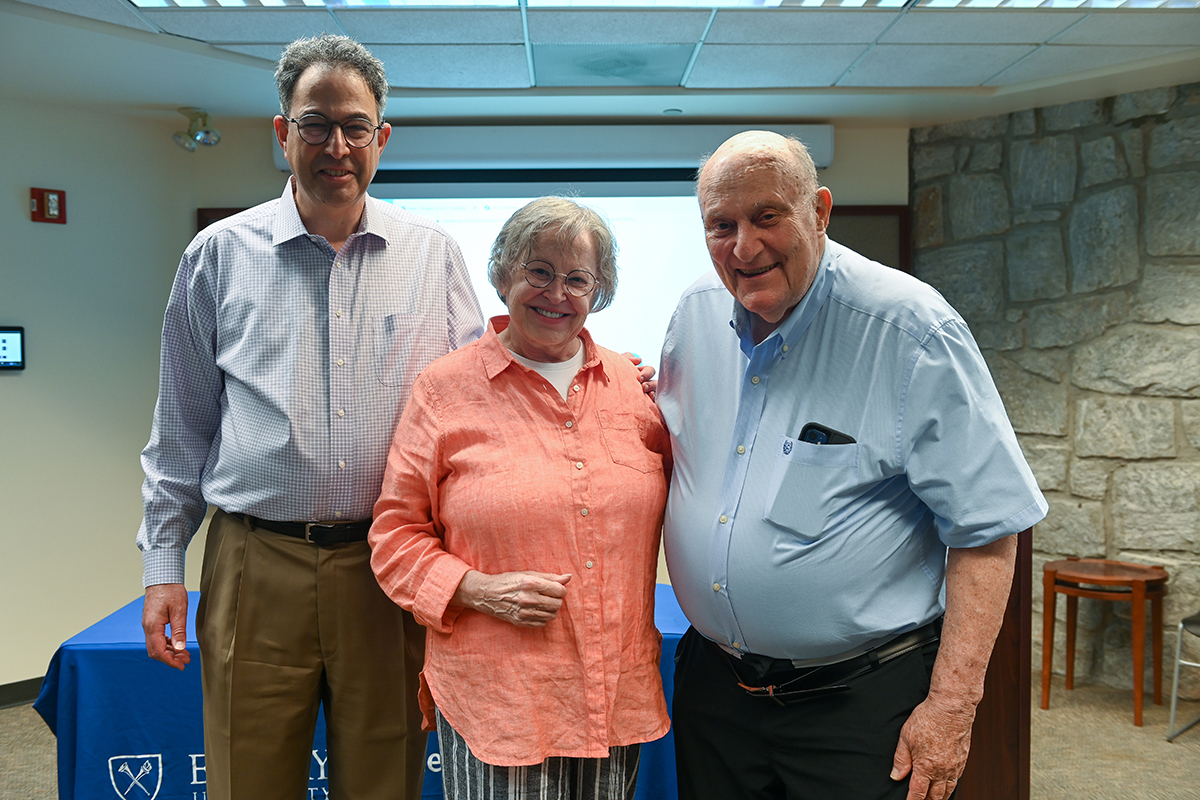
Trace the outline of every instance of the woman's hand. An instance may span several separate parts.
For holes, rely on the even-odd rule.
[[[557,575],[535,572],[511,572],[494,575],[487,575],[472,569],[464,575],[452,599],[452,604],[479,611],[509,622],[520,627],[543,627],[555,618],[566,594],[566,585],[571,579],[571,574]]]

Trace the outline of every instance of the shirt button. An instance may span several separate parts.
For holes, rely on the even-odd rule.
[[[337,414],[338,417],[344,417],[345,413],[344,409],[338,409]]]
[[[745,447],[740,445],[737,448],[736,452],[740,455],[745,453]]]
[[[577,470],[579,470],[583,469],[583,465],[584,466],[582,462],[576,462],[575,466]]]
[[[587,561],[585,566],[589,569],[593,568],[593,561],[588,560],[590,561]]]
[[[751,379],[752,384],[756,385],[760,383],[760,379],[759,376],[753,376]]]
[[[573,421],[569,420],[565,423],[565,427],[569,428],[573,427]]]
[[[339,460],[338,464],[339,468],[344,469],[345,467],[345,461],[343,460]]]
[[[740,648],[741,646],[739,642],[733,642],[732,641],[731,646],[736,649]]]
[[[342,516],[342,511],[338,511],[334,513],[335,518],[341,518]]]
[[[581,510],[581,515],[583,516],[587,516],[589,512],[588,513],[588,509],[584,508],[582,509]]]
[[[344,364],[344,360],[340,358],[336,360],[336,364],[339,366],[343,366]]]
[[[785,345],[782,345],[782,351],[785,353],[789,351],[789,347],[787,344],[783,344]]]
[[[727,523],[728,519],[726,515],[722,515],[719,517],[719,521],[722,525],[723,524]]]
[[[721,586],[719,583],[715,583],[714,582],[713,587],[714,592],[718,592],[721,590]]]
[[[343,312],[341,309],[339,309],[335,311],[335,316],[339,318],[342,316]]]
[[[572,391],[577,392],[581,391],[581,387],[578,385],[576,385],[572,387]]]

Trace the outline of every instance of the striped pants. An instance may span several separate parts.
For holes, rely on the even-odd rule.
[[[550,757],[540,764],[516,767],[493,766],[482,762],[472,754],[466,742],[446,721],[439,712],[436,716],[445,796],[448,800],[633,800],[640,757],[640,744],[612,747],[607,758]]]

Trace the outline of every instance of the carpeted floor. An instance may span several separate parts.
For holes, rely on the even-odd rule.
[[[1040,679],[1035,673],[1032,718],[1031,800],[1194,800],[1200,796],[1200,724],[1171,743],[1165,741],[1169,711],[1169,698],[1162,707],[1146,704],[1142,729],[1133,727],[1131,692],[1099,686],[1085,686],[1068,693],[1057,675],[1052,685],[1050,710],[1039,709]],[[57,800],[55,765],[55,738],[29,704],[0,710],[0,800]],[[1180,719],[1189,720],[1200,714],[1200,701],[1180,704]]]
[[[39,715],[27,704],[0,710],[0,800],[57,800],[56,755],[56,739]]]
[[[1147,696],[1143,714],[1143,728],[1133,727],[1132,691],[1089,685],[1066,692],[1062,676],[1053,676],[1049,710],[1040,710],[1040,674],[1034,674],[1031,729],[1031,800],[1195,800],[1200,797],[1200,724],[1178,737],[1173,743],[1166,742],[1170,705],[1170,675],[1164,679],[1164,704],[1156,707]],[[1180,702],[1177,725],[1200,716],[1200,702]]]

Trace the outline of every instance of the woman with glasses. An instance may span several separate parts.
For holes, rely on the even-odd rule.
[[[434,362],[419,377],[397,428],[370,536],[373,568],[383,589],[429,630],[419,696],[429,729],[438,728],[446,796],[453,799],[538,798],[617,800],[633,797],[640,743],[664,736],[669,726],[658,666],[660,637],[654,625],[654,585],[669,462],[668,435],[630,360],[594,344],[584,326],[589,313],[608,306],[616,289],[615,242],[597,213],[562,197],[534,200],[508,219],[490,250],[489,278],[510,313],[492,319],[484,338]]]

